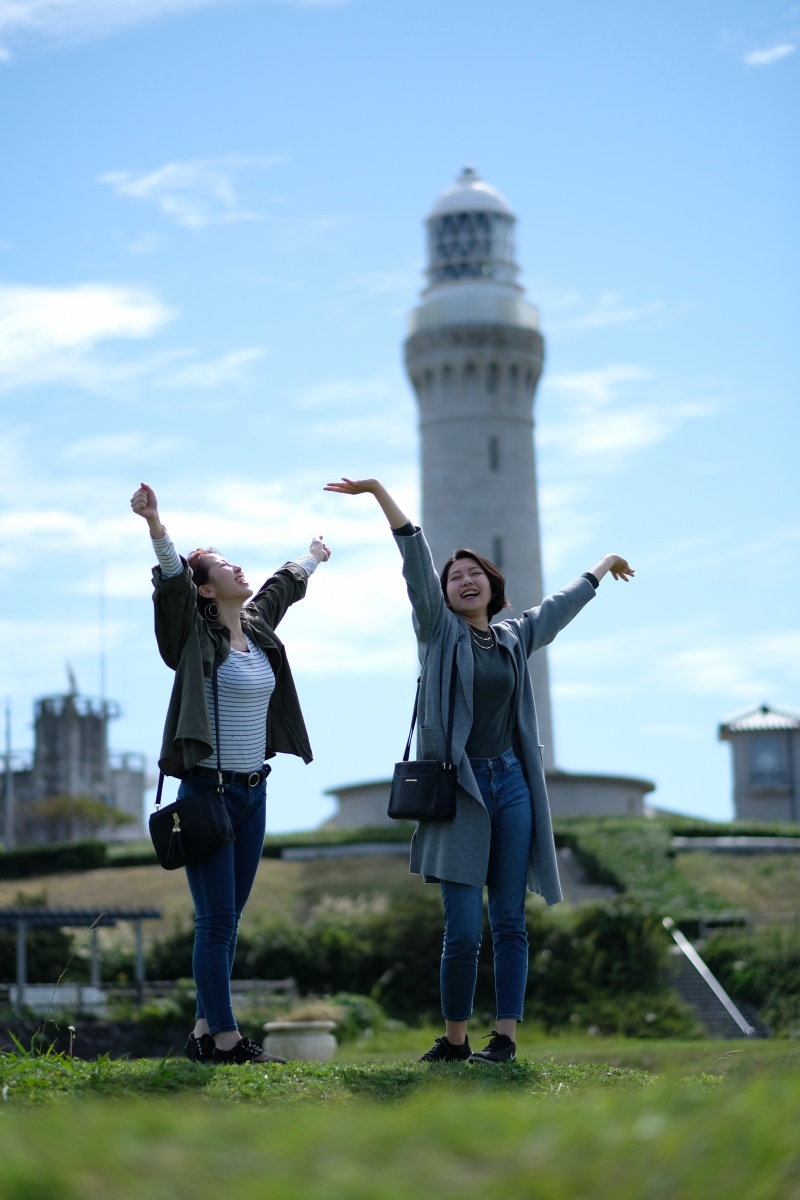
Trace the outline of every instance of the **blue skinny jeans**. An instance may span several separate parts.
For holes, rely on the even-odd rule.
[[[266,783],[265,777],[255,788],[243,784],[225,784],[224,797],[236,836],[234,841],[187,865],[185,869],[195,908],[195,937],[193,953],[193,974],[197,995],[196,1020],[207,1019],[211,1034],[237,1030],[231,1004],[230,979],[237,942],[239,921],[251,890],[262,854],[265,833]],[[215,785],[211,779],[190,778],[181,782],[178,792],[179,798],[207,790]]]
[[[497,1019],[522,1020],[528,965],[528,942],[525,914],[527,872],[533,831],[531,797],[522,769],[512,749],[491,759],[470,759],[472,768],[491,821],[491,841],[487,876],[489,920],[492,938],[497,1012]],[[466,1021],[472,1014],[483,919],[483,887],[442,881],[445,930],[440,974],[442,1009],[446,1021]]]

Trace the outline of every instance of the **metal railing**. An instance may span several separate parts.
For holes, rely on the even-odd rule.
[[[667,916],[662,919],[662,924],[672,937],[676,944],[726,1010],[745,1036],[752,1036],[756,1031],[754,1026],[750,1025],[698,953],[685,936],[676,926],[672,918]]]

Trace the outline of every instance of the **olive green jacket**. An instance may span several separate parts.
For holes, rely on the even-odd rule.
[[[222,623],[206,621],[197,610],[197,592],[188,563],[182,558],[184,569],[180,575],[164,578],[158,566],[153,569],[155,633],[162,660],[176,673],[165,724],[159,766],[165,774],[182,778],[194,766],[212,753],[211,732],[204,680],[211,677],[214,663],[219,667],[230,651],[230,632]],[[267,580],[242,611],[242,629],[266,653],[275,674],[275,688],[269,702],[266,725],[265,758],[280,753],[294,754],[308,763],[312,760],[311,748],[284,647],[274,631],[290,606],[306,594],[307,578],[303,568],[294,563],[287,563]]]

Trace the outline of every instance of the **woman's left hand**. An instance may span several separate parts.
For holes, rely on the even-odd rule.
[[[320,535],[313,538],[310,547],[310,552],[316,559],[319,563],[328,561],[331,553],[329,549],[325,544],[323,540],[323,536]]]

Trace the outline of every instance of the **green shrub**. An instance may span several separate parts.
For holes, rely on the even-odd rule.
[[[800,929],[789,930],[773,927],[759,932],[731,930],[715,934],[703,945],[702,954],[709,967],[729,993],[737,1000],[756,1007],[772,1033],[800,1038]]]

